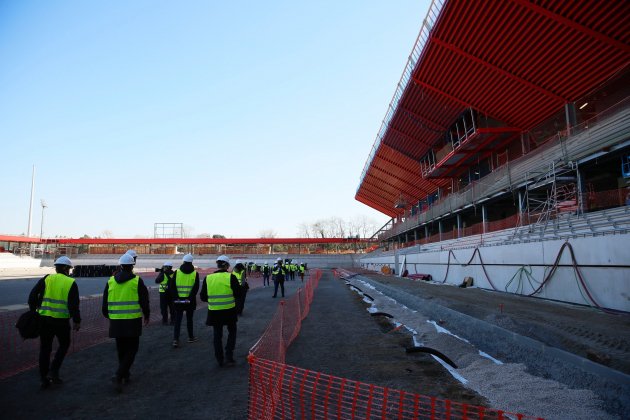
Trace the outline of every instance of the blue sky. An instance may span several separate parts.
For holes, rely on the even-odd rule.
[[[388,217],[354,200],[360,175],[429,5],[428,1],[142,1],[0,1],[0,154],[2,158],[0,190],[0,234],[21,234],[27,231],[32,164],[37,167],[32,235],[39,236],[42,198],[47,203],[43,236],[96,236],[107,230],[117,237],[153,236],[153,222],[183,222],[193,234],[217,233],[232,237],[254,237],[269,229],[284,237],[298,236],[298,225],[334,216],[346,219],[366,216],[380,226]]]

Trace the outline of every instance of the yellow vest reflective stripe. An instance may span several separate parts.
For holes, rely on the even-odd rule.
[[[227,272],[221,272],[217,273],[211,274],[206,277],[206,284],[208,299],[208,310],[221,310],[230,309],[235,307],[235,299],[231,287],[230,280],[231,274]]]
[[[184,273],[180,270],[176,270],[176,275],[175,282],[176,286],[178,295],[181,298],[188,298],[195,282],[196,277],[197,273],[195,269],[193,272],[188,274]]]
[[[167,289],[168,282],[170,279],[166,273],[164,273],[164,280],[160,283],[159,284],[159,292],[161,293],[165,293]]]
[[[113,275],[108,281],[108,314],[110,319],[133,319],[142,317],[141,307],[139,303],[139,295],[138,291],[139,277],[137,276],[123,283],[117,283]]]
[[[68,295],[71,287],[75,280],[61,273],[57,273],[47,276],[45,279],[45,289],[41,305],[38,311],[41,315],[57,318],[70,318],[68,307]]]
[[[244,284],[242,280],[243,278],[244,271],[237,273],[236,271],[232,271],[232,274],[236,277],[239,282],[240,285]]]

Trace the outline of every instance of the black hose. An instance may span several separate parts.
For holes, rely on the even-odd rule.
[[[364,292],[359,288],[351,284],[350,285],[350,286],[356,289],[362,293]]]
[[[365,293],[363,293],[365,297],[369,298],[370,300],[374,301],[374,298],[369,295]]]
[[[457,365],[454,363],[446,356],[440,352],[432,348],[419,346],[412,347],[406,348],[406,353],[415,353],[419,352],[432,354],[438,357],[453,368],[457,369]]]
[[[384,316],[389,318],[393,318],[393,316],[391,314],[383,312],[375,312],[370,314],[372,315],[370,316]]]

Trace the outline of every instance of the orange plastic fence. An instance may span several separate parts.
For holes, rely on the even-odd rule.
[[[319,270],[305,285],[305,291],[295,295],[280,306],[262,337],[252,348],[248,359],[250,364],[248,418],[253,419],[436,419],[502,420],[515,419],[523,420],[538,419],[526,415],[460,403],[342,378],[285,364],[286,350],[299,331],[303,320],[308,312],[314,291],[322,274]],[[356,274],[345,270],[334,270],[335,277],[351,277]]]
[[[517,419],[527,420],[536,418],[530,416],[456,402],[355,381],[255,357],[250,366],[250,386],[249,419],[429,419],[433,420],[438,419],[500,420]]]

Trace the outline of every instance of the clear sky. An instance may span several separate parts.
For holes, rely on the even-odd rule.
[[[32,165],[36,167],[32,236],[40,236],[41,198],[47,202],[43,236],[97,236],[108,230],[116,237],[153,236],[153,222],[184,222],[194,236],[205,233],[254,238],[267,229],[282,237],[298,237],[298,225],[334,216],[346,219],[367,216],[380,226],[387,217],[354,199],[361,172],[429,6],[428,0],[224,1],[92,1],[0,0],[0,234],[21,234],[27,231]]]

